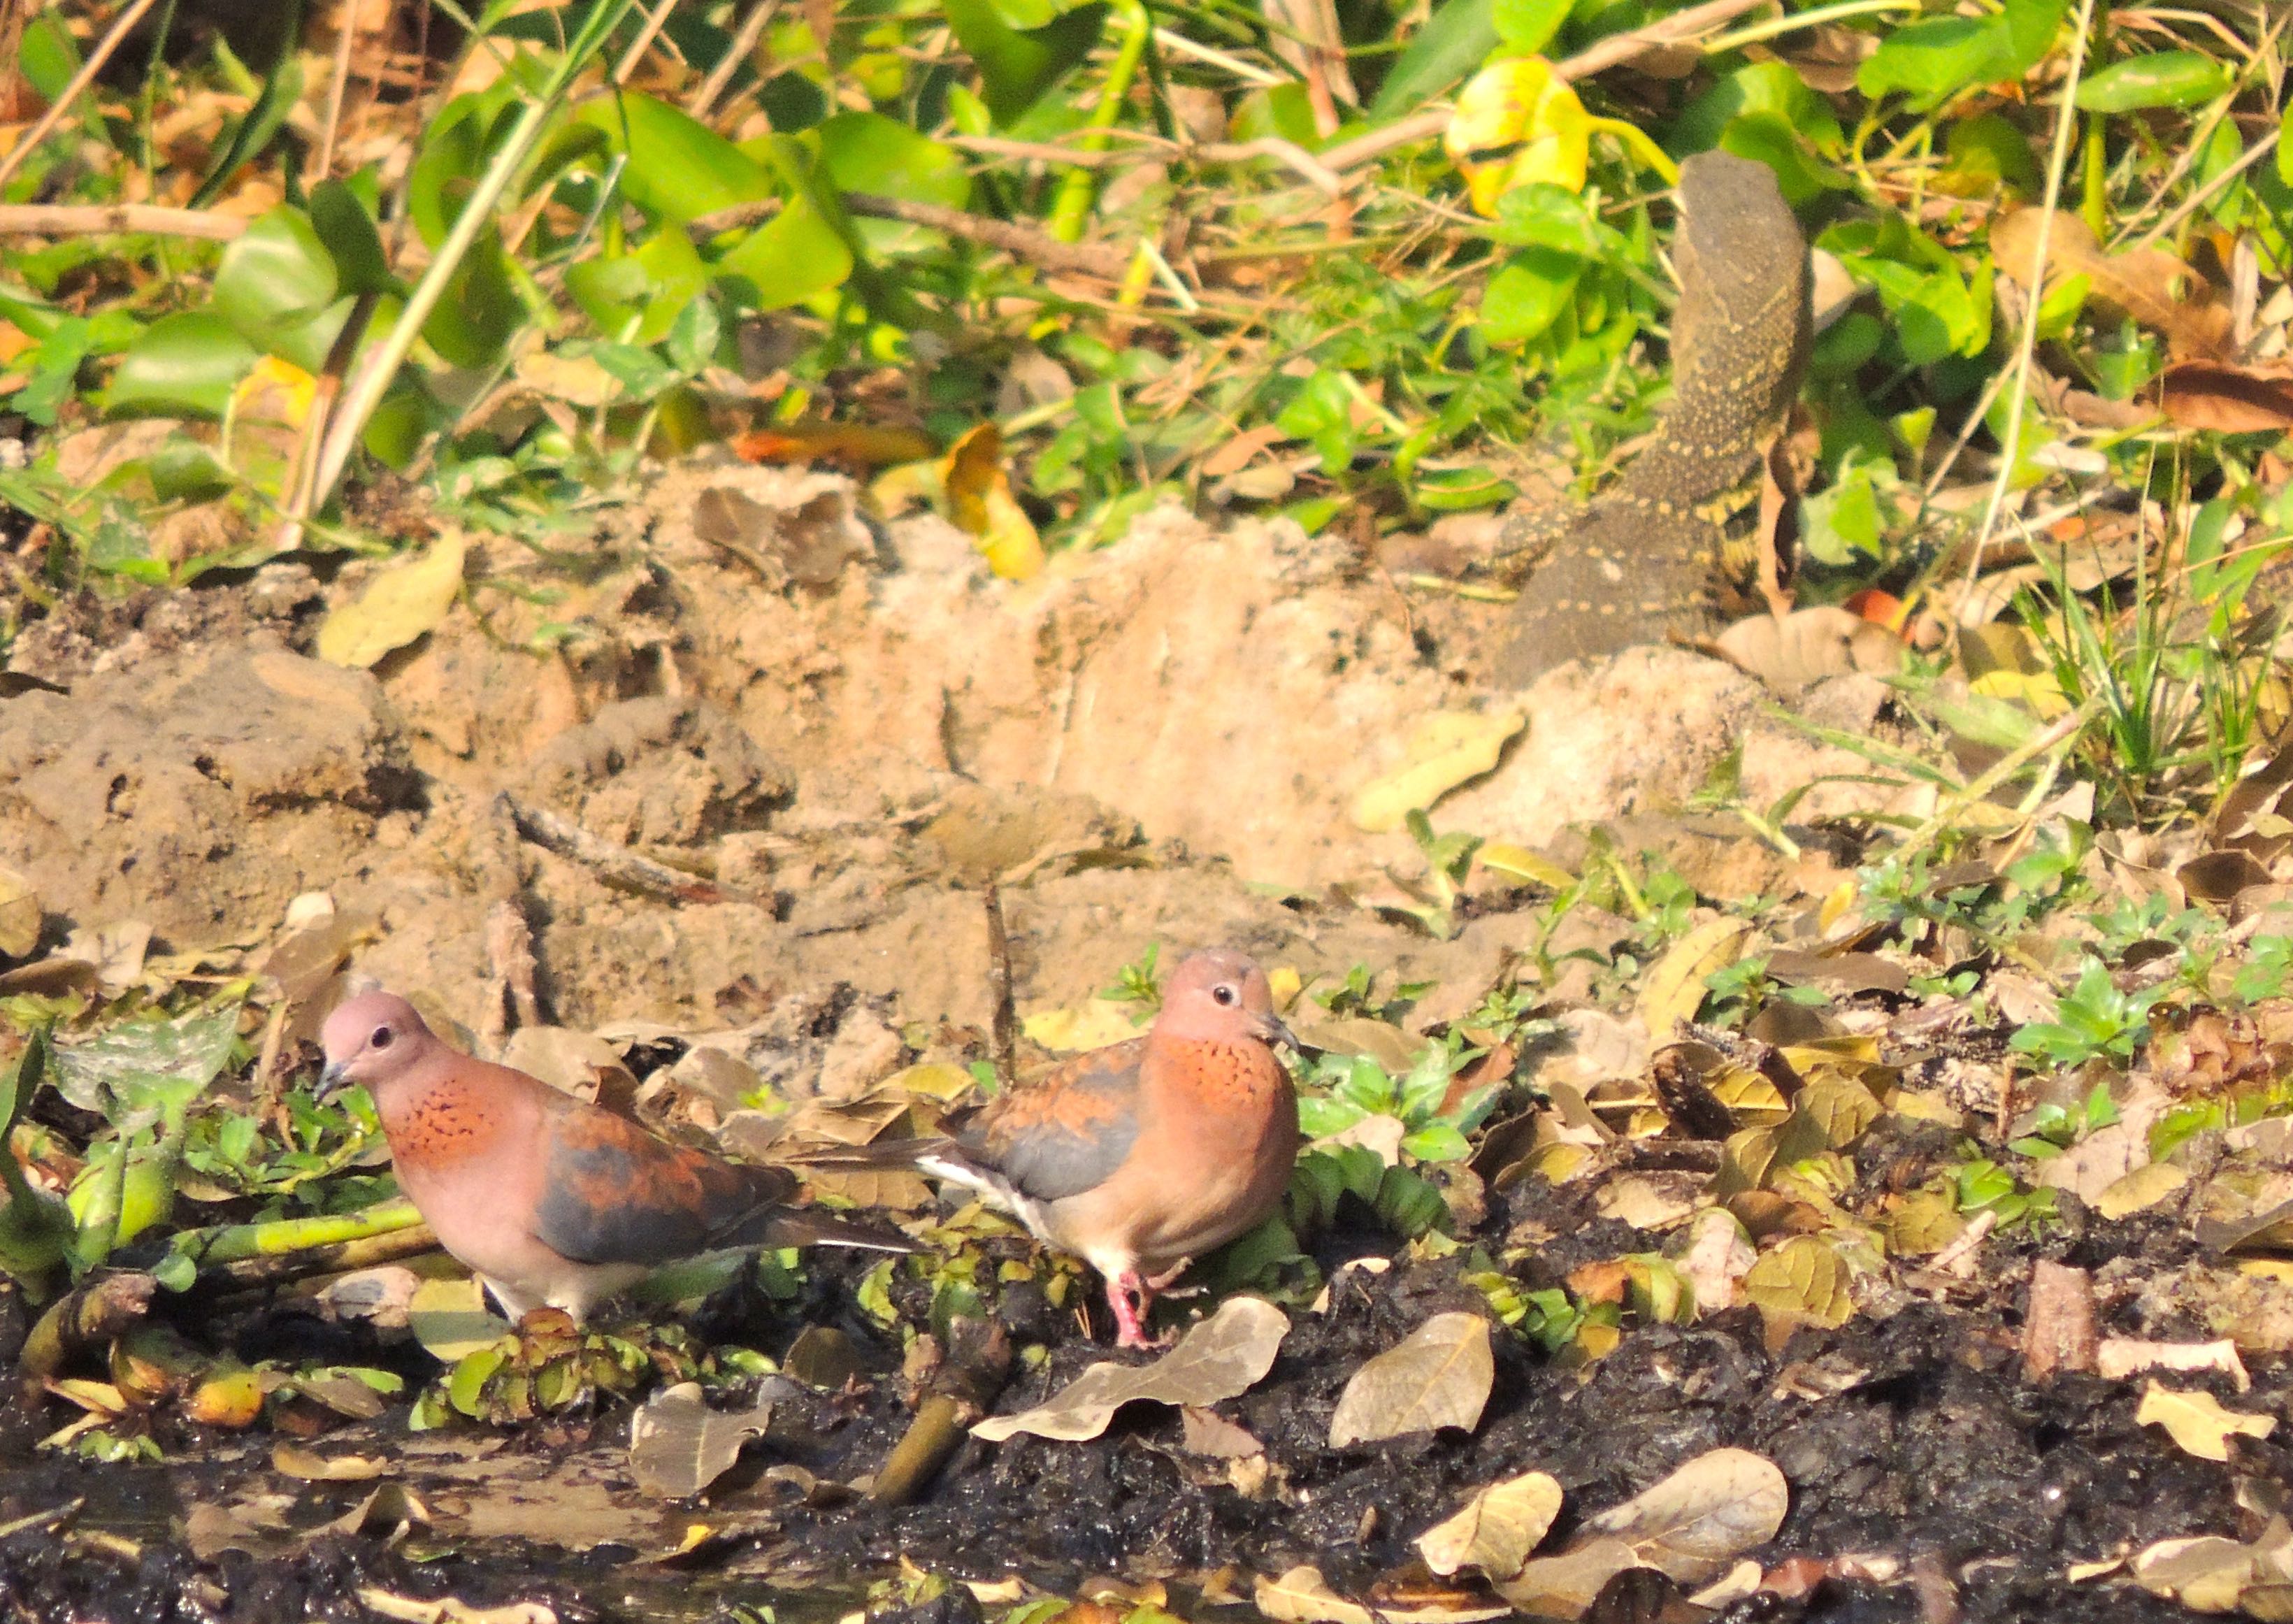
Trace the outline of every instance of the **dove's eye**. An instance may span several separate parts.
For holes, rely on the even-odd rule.
[[[1221,984],[1214,987],[1212,995],[1216,1002],[1224,1006],[1232,1006],[1238,1002],[1238,990],[1230,984]]]
[[[369,1040],[369,1047],[377,1050],[387,1049],[394,1039],[394,1034],[386,1025],[375,1029]]]

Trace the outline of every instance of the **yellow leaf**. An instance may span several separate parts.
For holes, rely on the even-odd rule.
[[[1429,808],[1450,790],[1494,768],[1505,743],[1522,728],[1527,719],[1517,710],[1483,715],[1467,712],[1437,712],[1420,720],[1408,746],[1409,765],[1364,785],[1355,798],[1352,815],[1357,827],[1373,833],[1400,828],[1412,810]]]
[[[1534,1472],[1479,1489],[1462,1510],[1429,1530],[1415,1541],[1427,1565],[1434,1573],[1448,1577],[1469,1564],[1498,1579],[1509,1579],[1518,1572],[1555,1520],[1564,1500],[1560,1484],[1549,1474]]]
[[[2276,1423],[2273,1417],[2226,1410],[2208,1393],[2198,1389],[2185,1392],[2167,1389],[2153,1379],[2148,1384],[2135,1417],[2137,1425],[2161,1425],[2184,1452],[2204,1459],[2225,1462],[2229,1459],[2228,1438],[2236,1434],[2265,1439],[2273,1432]]]
[[[1475,857],[1481,866],[1513,879],[1544,885],[1555,891],[1564,890],[1576,883],[1576,877],[1561,865],[1536,851],[1508,842],[1490,841],[1479,848]]]
[[[1988,671],[1968,682],[1970,692],[1989,698],[2022,703],[2043,720],[2054,720],[2067,713],[2070,706],[2053,672],[2030,674],[2002,668]]]
[[[1444,148],[1467,180],[1472,206],[1484,215],[1495,215],[1502,194],[1527,183],[1546,183],[1580,192],[1585,183],[1592,120],[1569,84],[1555,77],[1551,63],[1539,56],[1499,61],[1480,70],[1459,93]],[[1475,161],[1475,153],[1502,152],[1487,161]]]
[[[2112,1181],[2095,1195],[2090,1206],[2103,1218],[2113,1221],[2156,1205],[2187,1184],[2189,1176],[2184,1170],[2169,1163],[2154,1163],[2137,1168]]]
[[[242,420],[254,418],[298,428],[308,416],[315,399],[317,378],[288,361],[267,355],[260,359],[232,389],[233,417]]]
[[[1753,928],[1742,920],[1722,916],[1704,921],[1674,943],[1649,971],[1639,999],[1639,1011],[1652,1037],[1669,1036],[1677,1023],[1692,1019],[1706,996],[1706,977],[1738,961]]]
[[[1025,1035],[1045,1049],[1061,1052],[1091,1050],[1138,1036],[1142,1029],[1131,1018],[1140,1011],[1135,1003],[1093,999],[1076,1008],[1043,1011],[1023,1018]]]
[[[433,629],[444,617],[461,590],[466,547],[458,533],[441,536],[422,556],[397,561],[377,573],[356,599],[332,609],[318,632],[317,652],[321,659],[344,667],[365,668]]]
[[[1743,1279],[1740,1295],[1761,1309],[1763,1320],[1772,1321],[1781,1315],[1794,1320],[1827,1328],[1842,1326],[1855,1313],[1848,1282],[1848,1271],[1832,1246],[1814,1236],[1798,1236],[1762,1255]]]
[[[953,524],[976,538],[994,574],[1006,579],[1024,581],[1042,570],[1046,558],[1035,529],[1013,496],[1003,463],[1000,428],[991,422],[970,430],[956,441],[942,465],[943,480]]]

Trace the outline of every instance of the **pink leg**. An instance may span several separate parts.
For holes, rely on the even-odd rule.
[[[1115,1318],[1118,1329],[1117,1347],[1140,1347],[1151,1345],[1143,1330],[1142,1311],[1151,1299],[1150,1292],[1135,1271],[1125,1271],[1107,1279],[1106,1287],[1107,1300]],[[1134,1291],[1138,1298],[1135,1306],[1133,1299]]]

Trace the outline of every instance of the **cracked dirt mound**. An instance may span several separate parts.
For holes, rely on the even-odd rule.
[[[0,784],[0,857],[35,881],[51,934],[138,919],[174,948],[263,940],[297,893],[323,889],[377,925],[361,965],[474,1024],[490,966],[486,908],[515,897],[536,935],[543,997],[560,1021],[738,1022],[824,982],[897,1000],[902,1019],[977,1026],[989,1015],[980,883],[1003,880],[1023,1007],[1074,1003],[1146,944],[1230,943],[1316,972],[1365,962],[1478,990],[1535,943],[1530,916],[1468,908],[1454,940],[1433,942],[1357,905],[1400,902],[1424,865],[1406,833],[1364,834],[1350,812],[1361,786],[1399,765],[1426,716],[1522,708],[1529,723],[1496,767],[1436,812],[1439,825],[1538,846],[1573,823],[1663,812],[1734,761],[1751,800],[1844,767],[1761,716],[1761,690],[1733,669],[1681,650],[1643,650],[1510,696],[1473,688],[1459,656],[1346,541],[1257,522],[1215,532],[1173,509],[1146,516],[1126,538],[1018,586],[992,579],[966,538],[934,517],[871,530],[842,478],[696,459],[660,475],[643,504],[612,514],[587,549],[547,563],[501,539],[474,548],[464,598],[433,631],[363,674],[306,657],[323,613],[352,597],[376,565],[353,563],[325,582],[299,562],[268,566],[240,583],[67,607],[19,637],[11,669],[64,686],[0,701],[0,759],[27,764]],[[590,866],[503,838],[498,792],[697,877],[710,900],[674,903],[616,889]]]

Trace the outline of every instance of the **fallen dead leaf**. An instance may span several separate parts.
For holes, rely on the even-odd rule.
[[[2250,1390],[2251,1381],[2233,1342],[2226,1339],[2201,1344],[2177,1344],[2107,1336],[2100,1342],[2096,1353],[2096,1370],[2104,1379],[2119,1380],[2143,1369],[2165,1369],[2185,1372],[2218,1371],[2230,1376],[2240,1394]]]
[[[482,1286],[473,1277],[425,1280],[415,1289],[407,1310],[407,1320],[417,1341],[434,1358],[450,1366],[479,1349],[493,1345],[513,1333],[514,1328],[505,1320],[488,1311]]]
[[[2264,369],[2210,359],[2178,361],[2166,368],[2158,380],[2159,402],[2167,418],[2179,427],[2229,433],[2275,432],[2293,427],[2293,376],[2281,368]]]
[[[312,1482],[344,1482],[361,1481],[378,1477],[388,1469],[388,1463],[379,1459],[354,1455],[323,1457],[297,1444],[283,1441],[274,1446],[271,1458],[273,1468],[285,1475]]]
[[[440,537],[421,556],[396,561],[376,574],[358,597],[332,610],[320,627],[315,646],[319,656],[331,664],[356,668],[370,667],[386,654],[433,629],[443,619],[462,589],[466,548],[462,537],[450,532]]]
[[[1547,1474],[1531,1473],[1482,1488],[1458,1512],[1421,1535],[1415,1543],[1429,1570],[1445,1578],[1469,1565],[1500,1581],[1517,1574],[1557,1517],[1564,1498],[1560,1483]]]
[[[1109,1361],[1097,1363],[1042,1405],[1018,1414],[989,1417],[972,1427],[975,1436],[999,1442],[1022,1432],[1050,1439],[1079,1442],[1100,1435],[1122,1405],[1140,1400],[1178,1406],[1208,1406],[1248,1391],[1270,1369],[1290,1323],[1282,1311],[1262,1299],[1240,1295],[1225,1302],[1213,1315],[1192,1328],[1174,1350],[1147,1366],[1126,1366]]]
[[[2148,1384],[2135,1418],[2137,1425],[2162,1425],[2184,1452],[2201,1458],[2225,1462],[2229,1458],[2228,1439],[2234,1434],[2265,1439],[2273,1432],[2277,1422],[2273,1417],[2225,1410],[2210,1394],[2201,1391],[2178,1391],[2166,1388],[2153,1379]]]
[[[640,1488],[648,1493],[671,1498],[685,1498],[700,1493],[732,1466],[747,1439],[765,1433],[775,1401],[802,1392],[796,1383],[773,1376],[763,1384],[758,1401],[749,1409],[730,1411],[711,1410],[698,1383],[680,1383],[661,1390],[631,1416],[629,1466]]]
[[[1452,1425],[1470,1430],[1477,1425],[1495,1380],[1487,1320],[1478,1314],[1454,1311],[1434,1315],[1396,1346],[1371,1359],[1349,1378],[1332,1417],[1328,1442],[1333,1449]]]
[[[1649,971],[1636,1006],[1649,1033],[1659,1037],[1670,1035],[1679,1022],[1692,1020],[1706,995],[1706,978],[1741,959],[1754,928],[1743,920],[1723,915],[1703,921],[1677,939]]]
[[[1276,1579],[1258,1578],[1252,1597],[1260,1615],[1279,1624],[1473,1624],[1506,1616],[1510,1609],[1503,1607],[1399,1607],[1382,1604],[1373,1610],[1333,1592],[1316,1568],[1301,1563]]]
[[[2189,264],[2163,249],[2148,248],[2106,255],[2084,221],[2073,214],[2057,211],[2047,231],[2046,274],[2050,284],[2076,274],[2088,277],[2091,296],[2162,334],[2176,359],[2223,354],[2230,340],[2233,324],[2231,312]],[[2023,207],[1991,222],[1990,246],[1999,271],[2028,292],[2035,281],[2035,261],[2042,210]]]
[[[1561,1555],[1528,1561],[1513,1579],[1498,1584],[1498,1592],[1522,1612],[1537,1616],[1575,1619],[1585,1612],[1612,1577],[1628,1569],[1643,1565],[1632,1546],[1620,1539],[1602,1538],[1580,1542]]]
[[[1789,1490],[1782,1473],[1767,1458],[1746,1450],[1722,1448],[1696,1458],[1631,1499],[1586,1522],[1588,1535],[1616,1539],[1630,1545],[1639,1563],[1657,1568],[1683,1585],[1701,1583],[1717,1575],[1739,1555],[1774,1538],[1789,1506]]]
[[[29,880],[13,869],[0,865],[0,958],[23,958],[30,954],[37,944],[44,915],[40,897]]]
[[[1755,615],[1729,625],[1713,645],[1727,661],[1773,687],[1797,689],[1828,677],[1863,672],[1887,675],[1900,667],[1907,647],[1901,639],[1887,629],[1843,609],[1827,605],[1797,609],[1784,616]]]
[[[1408,744],[1406,766],[1365,784],[1356,795],[1351,812],[1356,826],[1368,832],[1384,832],[1401,828],[1412,810],[1430,809],[1445,793],[1495,768],[1504,746],[1527,723],[1524,712],[1509,710],[1486,715],[1466,712],[1437,712],[1420,720]]]

